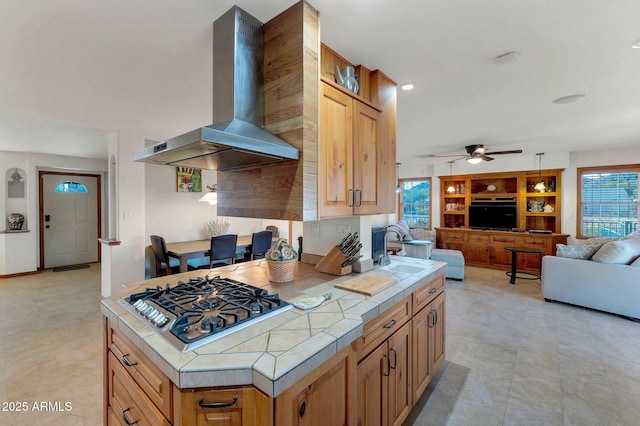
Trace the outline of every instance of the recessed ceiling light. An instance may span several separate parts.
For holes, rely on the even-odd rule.
[[[410,83],[405,84],[401,85],[401,89],[406,91],[411,90],[414,88],[414,84]]]
[[[587,95],[583,94],[573,94],[575,95],[571,95],[555,99],[553,103],[557,104],[561,104],[572,103],[582,99],[586,98]]]
[[[637,40],[633,43],[632,43],[631,47],[636,49],[640,49],[640,39],[638,40]]]

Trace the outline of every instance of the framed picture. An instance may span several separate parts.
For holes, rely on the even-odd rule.
[[[177,192],[202,192],[202,188],[201,169],[183,166],[179,166],[176,168],[177,172]]]

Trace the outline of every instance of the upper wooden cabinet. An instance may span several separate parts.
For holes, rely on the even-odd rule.
[[[379,170],[379,131],[380,111],[355,99],[326,83],[321,83],[321,95],[319,179],[319,217],[329,217],[379,213],[381,209],[378,204],[379,191],[377,178]]]

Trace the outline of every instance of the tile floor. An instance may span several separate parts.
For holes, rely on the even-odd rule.
[[[467,267],[464,282],[447,280],[447,359],[405,423],[411,425],[640,425],[640,324],[598,312],[542,301],[539,281],[520,281],[510,286],[504,272]],[[90,269],[61,272],[44,271],[36,275],[0,280],[0,425],[102,425],[102,335],[100,305],[100,265],[93,265]],[[26,411],[16,411],[16,403],[27,404]],[[67,401],[71,409],[65,411]]]

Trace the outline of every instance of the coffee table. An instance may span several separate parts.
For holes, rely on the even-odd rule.
[[[517,253],[532,253],[540,255],[540,263],[541,265],[542,251],[541,249],[525,247],[505,247],[505,250],[511,252],[511,271],[505,273],[510,277],[509,284],[515,284],[516,278],[521,279],[535,280],[541,278],[541,273],[536,274],[529,272],[521,271],[517,271]]]

